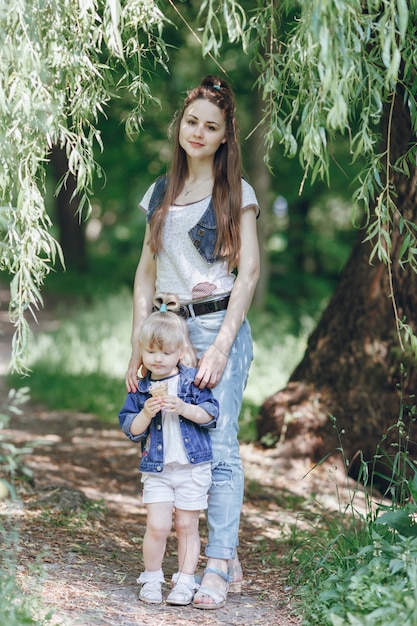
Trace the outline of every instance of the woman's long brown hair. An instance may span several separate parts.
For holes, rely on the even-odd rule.
[[[186,108],[197,99],[204,99],[217,106],[224,114],[226,125],[226,142],[220,145],[214,157],[213,170],[214,179],[213,194],[213,203],[217,226],[217,238],[214,253],[227,260],[230,268],[235,268],[238,263],[241,243],[240,232],[240,221],[242,205],[242,177],[241,155],[236,122],[234,95],[229,85],[217,77],[209,75],[204,78],[199,86],[189,92],[181,110],[176,115],[173,122],[175,131],[174,136],[174,149],[171,169],[168,176],[168,182],[164,199],[152,217],[151,224],[150,249],[154,253],[158,253],[162,248],[162,236],[164,223],[168,210],[182,190],[188,173],[186,154],[179,142],[180,125]]]

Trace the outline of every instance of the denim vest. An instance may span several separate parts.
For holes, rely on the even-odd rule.
[[[211,264],[222,258],[214,255],[214,251],[217,237],[217,226],[213,204],[211,197],[208,207],[196,225],[187,232],[195,247],[199,253],[207,263]],[[162,176],[157,179],[149,204],[147,216],[147,221],[149,224],[155,211],[160,205],[163,199],[165,193],[167,182],[167,176]]]
[[[219,413],[219,406],[210,389],[200,389],[194,385],[194,380],[197,369],[187,368],[179,364],[179,374],[178,397],[189,404],[197,405],[206,410],[213,418],[210,422],[200,425],[179,416],[180,429],[189,464],[198,464],[212,460],[211,438],[208,429],[215,428]],[[150,374],[139,380],[137,392],[129,393],[119,414],[119,421],[123,432],[134,442],[141,442],[142,456],[139,467],[141,472],[161,473],[164,468],[164,453],[162,419],[162,413],[158,412],[144,433],[134,436],[130,431],[131,424],[136,416],[142,409],[146,400],[150,397]]]

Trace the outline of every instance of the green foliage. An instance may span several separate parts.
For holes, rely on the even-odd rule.
[[[32,398],[54,408],[93,413],[102,419],[116,424],[118,411],[122,406],[125,396],[124,374],[130,353],[130,343],[132,299],[131,289],[125,289],[111,295],[103,295],[100,290],[90,306],[70,311],[66,308],[65,315],[58,316],[58,327],[49,331],[36,333],[31,342],[30,379],[30,389]],[[305,347],[307,335],[314,321],[306,316],[302,323],[302,332],[295,336],[291,314],[282,308],[279,317],[269,314],[254,314],[250,316],[254,341],[254,358],[245,395],[241,423],[241,437],[245,440],[254,440],[256,436],[254,422],[259,406],[272,389],[285,385],[291,370],[301,357]],[[8,380],[15,387],[29,382],[14,373]],[[271,349],[276,357],[271,363]]]
[[[9,626],[21,626],[25,625],[42,626],[49,622],[51,615],[42,610],[36,588],[29,592],[23,592],[18,583],[17,578],[16,558],[19,537],[16,519],[8,520],[7,515],[1,515],[0,523],[0,623]],[[20,463],[21,455],[30,453],[33,449],[33,445],[19,448],[10,443],[9,438],[2,431],[8,427],[11,418],[19,415],[23,412],[21,407],[28,399],[27,387],[19,390],[10,390],[7,398],[0,405],[0,500],[7,498],[12,498],[16,501],[16,494],[13,487],[17,473],[21,470],[23,477],[31,477],[31,473]]]
[[[140,126],[141,112],[151,96],[146,76],[154,63],[166,64],[165,43],[161,35],[165,18],[152,0],[131,0],[125,3],[113,0],[83,2],[82,7],[70,0],[60,0],[53,4],[41,0],[8,2],[2,0],[0,10],[0,207],[0,269],[9,271],[12,276],[10,310],[16,329],[13,345],[14,363],[18,370],[25,370],[29,331],[24,315],[27,310],[34,312],[42,302],[41,289],[44,279],[59,255],[64,265],[59,246],[51,234],[51,222],[45,210],[45,163],[54,145],[65,148],[70,173],[76,177],[78,193],[81,199],[79,210],[88,213],[94,173],[101,175],[94,158],[94,145],[102,146],[98,121],[110,99],[117,92],[127,91],[132,103],[126,123],[129,131],[136,132]],[[66,177],[59,183],[65,185]]]
[[[381,123],[386,114],[389,129],[395,128],[394,109],[399,97],[409,115],[412,132],[417,129],[416,33],[417,9],[415,1],[361,0],[268,1],[206,0],[200,3],[165,3],[162,10],[151,0],[88,0],[80,7],[70,0],[60,0],[52,5],[41,1],[18,0],[12,4],[1,0],[0,23],[0,269],[12,274],[10,311],[17,330],[13,344],[13,366],[25,372],[29,331],[25,316],[42,304],[41,290],[45,277],[58,258],[64,263],[44,206],[45,186],[44,167],[55,144],[66,149],[69,171],[76,179],[81,213],[88,217],[90,197],[97,177],[103,176],[95,151],[103,147],[100,123],[116,102],[123,102],[115,115],[132,136],[140,131],[145,110],[156,100],[150,78],[168,69],[172,52],[166,34],[181,25],[192,37],[207,60],[205,66],[223,71],[223,65],[214,58],[227,50],[235,55],[239,44],[245,52],[264,102],[260,124],[265,131],[265,146],[270,150],[279,143],[288,157],[299,156],[303,191],[307,178],[329,181],[332,161],[340,159],[335,149],[342,137],[348,155],[360,170],[353,190],[355,205],[367,215],[367,237],[373,248],[371,257],[389,264],[394,230],[398,228],[403,237],[399,261],[416,269],[416,227],[401,214],[392,180],[399,173],[410,179],[415,168],[416,146],[413,141],[404,154],[394,155],[389,144],[381,149]],[[150,161],[146,177],[157,172],[166,162],[166,154]],[[173,98],[185,84],[165,80],[165,93]],[[188,56],[180,71],[190,76]],[[230,54],[224,68],[236,62]],[[245,90],[251,88],[245,71]],[[180,49],[185,36],[176,40]],[[253,123],[252,114],[243,115]]]
[[[10,389],[6,398],[0,403],[0,476],[3,478],[0,481],[0,500],[2,497],[1,493],[6,486],[11,495],[15,496],[14,489],[14,482],[16,477],[23,478],[29,481],[32,477],[32,471],[22,463],[22,457],[32,452],[34,446],[29,444],[22,446],[16,446],[2,431],[7,429],[11,418],[19,416],[23,413],[22,406],[29,400],[29,391],[28,387],[22,387],[19,389]]]
[[[417,550],[417,539],[404,537],[400,535],[383,536],[371,528],[369,533],[363,533],[362,542],[351,543],[348,553],[340,535],[332,541],[332,550],[339,554],[343,549],[343,556],[336,560],[329,558],[315,561],[316,570],[310,584],[301,589],[300,596],[303,607],[303,625],[318,624],[322,626],[360,626],[365,625],[384,626],[388,623],[397,626],[404,624],[415,624],[417,616],[417,598],[416,594],[417,570],[416,562]],[[309,545],[310,550],[316,548],[314,540]]]
[[[7,568],[2,567],[0,570],[0,623],[9,626],[44,626],[50,623],[52,617],[51,613],[46,613],[44,617],[39,617],[39,610],[38,608],[39,600],[34,597],[33,593],[28,594],[23,592],[16,583],[14,572],[10,572]]]
[[[393,232],[401,232],[402,238],[399,262],[417,271],[417,239],[416,226],[402,214],[403,208],[398,205],[394,177],[400,175],[410,180],[415,175],[416,145],[413,141],[401,151],[395,140],[395,112],[398,102],[409,117],[408,130],[411,139],[417,127],[417,83],[415,76],[417,41],[417,3],[404,0],[369,0],[365,3],[360,0],[314,0],[310,2],[284,1],[259,2],[247,12],[248,20],[239,19],[234,33],[242,42],[250,29],[252,45],[251,53],[259,77],[257,81],[264,103],[263,118],[260,123],[265,130],[265,144],[270,151],[277,142],[284,146],[286,157],[298,157],[304,173],[300,187],[301,191],[308,177],[330,181],[330,165],[334,156],[332,147],[341,136],[347,139],[351,160],[360,162],[360,170],[352,192],[355,209],[366,214],[366,241],[370,242],[372,249],[370,260],[377,259],[386,264],[390,270]],[[240,11],[235,2],[222,0],[216,14],[208,12],[203,39],[206,52],[217,53],[215,26],[221,8],[225,13],[230,6],[236,14]],[[386,145],[382,140],[383,121],[387,130]],[[391,295],[395,308],[395,294],[391,285]],[[400,321],[396,312],[398,335]]]
[[[31,395],[35,400],[45,401],[50,407],[92,413],[104,419],[114,422],[125,397],[124,374],[129,356],[129,342],[131,322],[131,293],[126,290],[110,296],[98,297],[93,306],[81,309],[61,323],[56,330],[39,334],[34,338],[29,365],[31,369],[30,383]],[[19,385],[19,378],[17,374],[11,378],[12,384]]]
[[[395,452],[394,456],[385,453],[386,467],[390,469],[389,484],[384,495],[392,497],[390,503],[379,496],[376,501],[372,502],[373,484],[368,485],[365,513],[359,513],[355,504],[356,491],[352,491],[349,507],[341,508],[339,516],[323,515],[319,525],[307,536],[301,532],[296,540],[295,553],[299,561],[300,576],[297,589],[295,593],[305,626],[319,624],[323,626],[385,626],[388,622],[394,626],[417,623],[417,503],[417,470],[415,462],[408,458],[408,421],[410,416],[414,419],[416,407],[410,407],[402,398],[398,422],[385,437],[375,453],[374,464],[380,463],[382,444],[396,429],[398,438],[391,444]],[[362,474],[365,479],[373,475],[365,465]],[[344,459],[342,446],[340,451]]]

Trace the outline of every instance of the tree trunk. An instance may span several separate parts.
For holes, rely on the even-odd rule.
[[[344,452],[349,462],[349,474],[357,479],[361,468],[361,457],[371,462],[384,435],[390,431],[383,447],[391,459],[398,451],[398,431],[395,427],[402,406],[417,389],[417,374],[415,360],[401,351],[396,328],[387,266],[377,261],[369,265],[370,243],[362,243],[364,236],[362,231],[340,278],[339,285],[315,330],[310,337],[305,355],[292,374],[287,387],[265,400],[256,424],[259,441],[268,434],[277,440],[277,454],[286,457],[307,457],[314,463],[337,451],[340,446],[337,433],[343,433],[341,439]],[[416,331],[417,291],[417,276],[407,264],[403,270],[398,261],[402,238],[394,226],[391,272],[398,315]],[[391,135],[391,163],[395,162],[399,155],[404,154],[415,139],[411,127],[408,112],[403,106],[400,94],[396,100]],[[397,192],[397,205],[404,218],[416,222],[417,213],[416,168],[410,163],[412,170],[408,178],[396,172],[391,178]],[[406,414],[410,436],[408,447],[412,458],[417,452],[416,427]],[[389,463],[382,459],[376,466],[376,471],[386,476],[390,475]],[[380,487],[386,486],[387,480],[379,478]],[[329,419],[329,415],[336,417],[336,428],[333,420]],[[402,364],[408,375],[402,376]],[[385,130],[389,127],[385,119],[384,126]]]
[[[80,271],[87,271],[87,256],[84,225],[77,212],[79,200],[74,193],[76,189],[76,181],[70,172],[65,184],[62,185],[56,199],[55,205],[56,217],[59,230],[59,239],[63,252],[67,269],[74,269]],[[51,154],[51,162],[55,178],[57,182],[61,180],[68,170],[68,165],[65,150],[55,146]]]

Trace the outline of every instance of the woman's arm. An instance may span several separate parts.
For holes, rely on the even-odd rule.
[[[200,359],[198,371],[194,383],[201,388],[207,387],[212,388],[218,383],[226,366],[229,353],[235,339],[249,309],[259,276],[260,267],[258,242],[256,224],[256,206],[245,209],[241,217],[241,250],[237,276],[232,290],[225,317],[214,344],[209,347]]]
[[[137,387],[137,375],[141,362],[138,339],[143,323],[152,311],[152,304],[155,291],[156,269],[156,262],[154,256],[149,247],[150,228],[148,223],[145,232],[144,241],[140,259],[136,271],[133,290],[133,316],[131,340],[132,351],[125,379],[127,390],[133,393]]]

